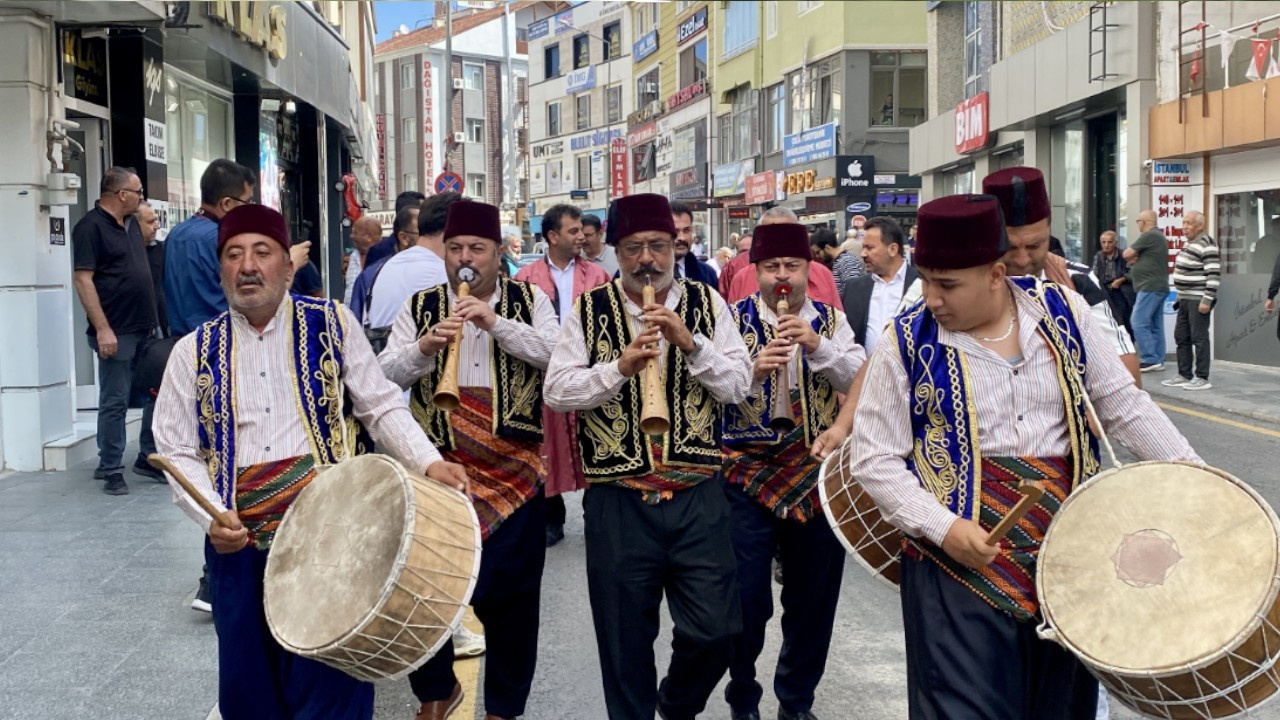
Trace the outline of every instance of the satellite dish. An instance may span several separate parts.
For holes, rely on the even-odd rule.
[[[406,35],[410,33],[410,28],[405,24],[401,24],[398,29],[400,35]]]

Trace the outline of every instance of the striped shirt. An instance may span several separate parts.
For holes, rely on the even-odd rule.
[[[234,356],[236,468],[309,454],[311,449],[300,412],[287,312],[290,306],[287,296],[270,323],[259,333],[242,314],[231,310]],[[392,455],[411,470],[420,473],[442,457],[409,412],[399,389],[384,376],[358,323],[347,308],[340,306],[347,330],[342,348],[344,359],[342,380],[354,406],[354,415],[367,427],[380,451]],[[196,398],[195,333],[190,333],[177,342],[169,359],[155,409],[153,429],[158,451],[169,458],[200,494],[220,509],[224,509],[200,450]],[[212,519],[175,484],[174,502],[206,531]]]
[[[1038,323],[1045,311],[1041,304],[1010,282],[1017,303],[1022,359],[1015,363],[1004,360],[968,334],[939,328],[939,342],[963,351],[967,355],[972,391],[968,394],[977,409],[979,449],[986,456],[1062,456],[1070,453],[1065,408],[1054,359],[1048,345],[1038,334]],[[924,537],[940,546],[956,517],[907,469],[906,458],[912,453],[911,404],[915,396],[901,361],[898,344],[884,338],[870,360],[850,439],[852,476],[857,477],[889,521],[911,536]],[[1102,424],[1110,436],[1143,460],[1182,460],[1203,463],[1178,430],[1133,379],[1116,356],[1107,331],[1101,328],[1078,294],[1068,293],[1088,357],[1087,388]]]
[[[838,295],[843,297],[844,289],[847,283],[866,273],[865,266],[861,259],[846,251],[842,251],[832,262],[832,270],[837,286]]]
[[[548,368],[544,390],[544,400],[552,409],[563,412],[596,408],[617,395],[628,378],[618,370],[618,361],[591,366],[580,316],[575,302],[575,310],[564,323]],[[710,294],[716,323],[713,339],[694,336],[699,346],[686,356],[689,373],[721,404],[740,403],[745,400],[752,383],[752,361],[726,303],[716,292]],[[625,310],[633,336],[643,332],[642,309],[627,295]],[[667,293],[664,306],[674,311],[683,293],[681,282],[675,282]],[[665,338],[659,338],[660,366],[664,366],[668,344]]]
[[[554,308],[545,293],[534,286],[533,326],[517,322],[499,316],[492,330],[485,331],[469,321],[463,325],[461,346],[459,350],[459,387],[473,387],[492,388],[491,358],[492,338],[506,352],[540,369],[545,369],[559,334],[559,325]],[[386,349],[378,356],[378,361],[387,377],[405,390],[435,369],[436,357],[423,355],[418,344],[418,333],[410,296],[396,317]],[[489,307],[496,308],[501,296],[501,288],[497,287],[488,300]],[[449,286],[447,293],[450,308],[458,301],[453,289]]]
[[[1199,298],[1212,303],[1215,299],[1220,281],[1220,260],[1219,249],[1214,240],[1206,233],[1202,233],[1182,247],[1177,256],[1172,278],[1174,289],[1180,297]]]

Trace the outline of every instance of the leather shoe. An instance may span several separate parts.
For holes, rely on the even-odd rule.
[[[563,524],[548,524],[546,531],[546,547],[550,548],[554,546],[564,539]]]
[[[797,713],[788,712],[785,708],[780,707],[777,716],[778,720],[818,720],[817,716],[809,711],[805,711]]]
[[[456,683],[448,698],[441,700],[422,703],[419,711],[414,720],[446,720],[460,704],[464,696],[464,692],[460,683]]]
[[[731,720],[761,720],[760,714],[757,709],[745,712],[731,711]]]

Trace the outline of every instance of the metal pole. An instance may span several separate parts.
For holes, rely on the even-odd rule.
[[[449,160],[453,145],[453,136],[452,119],[454,99],[452,64],[452,2],[445,2],[445,27],[446,31],[445,66],[445,77],[443,85],[446,91],[445,115],[444,160],[443,166],[444,170],[450,170]]]
[[[612,199],[612,182],[613,168],[612,147],[612,135],[613,123],[610,119],[608,105],[612,82],[612,51],[613,43],[607,39],[602,38],[605,45],[605,59],[607,66],[607,78],[605,92],[605,102],[606,132],[608,153],[606,157],[606,215]],[[621,96],[620,98],[620,113],[621,111]]]

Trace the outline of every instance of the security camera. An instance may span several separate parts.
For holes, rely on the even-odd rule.
[[[1146,168],[1151,168],[1153,164],[1153,160],[1149,159],[1143,161],[1143,167]]]

